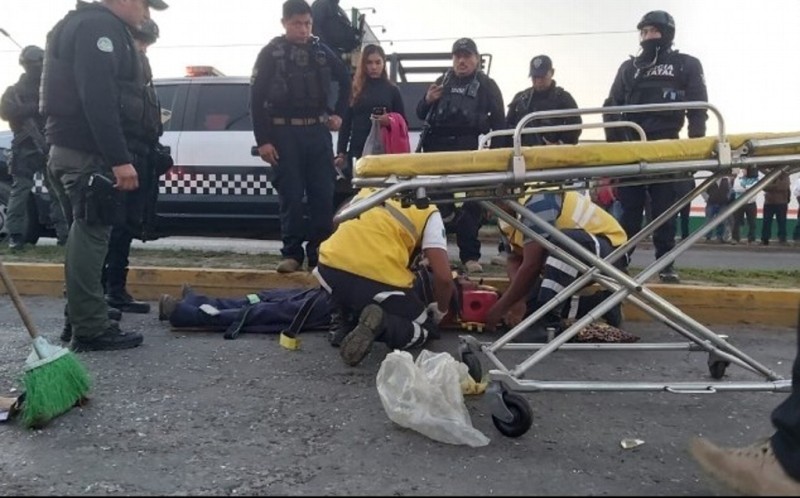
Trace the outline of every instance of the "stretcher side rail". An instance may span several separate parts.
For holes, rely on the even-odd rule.
[[[646,133],[640,125],[631,121],[613,121],[615,122],[597,123],[587,123],[569,124],[528,127],[524,128],[521,133],[524,135],[530,134],[569,131],[600,128],[631,128],[637,133],[642,142],[647,141]],[[478,149],[485,149],[492,138],[503,136],[512,136],[516,133],[516,129],[506,129],[502,130],[493,130],[482,136]]]

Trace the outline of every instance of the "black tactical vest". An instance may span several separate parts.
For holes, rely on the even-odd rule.
[[[67,14],[63,20],[58,23],[48,35],[43,71],[40,107],[42,115],[70,117],[82,115],[81,104],[74,76],[73,66],[75,37],[83,21],[98,14],[98,9],[106,8],[92,4],[85,4]],[[153,136],[157,137],[158,129],[152,130],[153,123],[145,123],[145,117],[152,108],[152,102],[148,103],[148,83],[145,78],[141,60],[132,38],[128,32],[125,45],[121,49],[122,65],[118,74],[119,100],[119,111],[124,135],[128,140],[147,141]]]
[[[676,51],[671,51],[660,57],[652,67],[641,69],[633,67],[626,75],[626,105],[684,102],[686,85],[683,68],[683,56]],[[682,120],[683,111],[651,113],[650,119],[656,114],[665,119]],[[632,113],[628,117],[637,123],[646,117],[639,113]]]
[[[482,132],[487,120],[486,112],[481,113],[479,107],[479,91],[481,84],[480,71],[471,78],[457,78],[453,76],[446,77],[442,97],[438,102],[431,118],[432,126],[444,128],[475,129]]]
[[[324,113],[327,107],[327,101],[332,75],[328,54],[320,46],[317,38],[313,37],[310,43],[303,45],[291,44],[283,37],[276,37],[270,44],[270,54],[274,61],[275,70],[270,76],[268,86],[269,90],[265,107],[271,110],[276,117],[310,117]]]

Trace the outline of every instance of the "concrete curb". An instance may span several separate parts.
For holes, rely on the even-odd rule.
[[[800,289],[739,288],[702,286],[652,284],[646,287],[703,324],[731,325],[736,324],[754,324],[783,327],[795,327],[800,303]],[[263,270],[147,267],[131,267],[128,278],[128,290],[139,299],[156,300],[164,293],[178,295],[183,283],[188,283],[199,293],[222,297],[238,296],[264,289],[315,286],[316,282],[313,276],[304,272],[284,274]],[[62,296],[64,276],[63,264],[4,263],[20,294],[33,295]],[[652,320],[649,316],[632,304],[626,304],[624,310],[626,319],[633,321]],[[504,289],[508,281],[501,278],[485,278],[482,283]]]

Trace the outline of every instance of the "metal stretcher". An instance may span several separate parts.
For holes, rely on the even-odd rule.
[[[578,270],[577,280],[494,342],[482,342],[470,335],[460,335],[459,353],[474,378],[481,380],[482,366],[477,354],[482,353],[495,367],[488,372],[487,397],[495,426],[505,436],[519,437],[528,431],[533,421],[529,403],[518,392],[559,391],[665,391],[671,393],[698,394],[725,391],[758,391],[791,392],[791,383],[680,310],[643,285],[757,194],[784,172],[800,171],[800,132],[726,136],[723,117],[713,105],[698,102],[533,112],[523,118],[514,130],[494,131],[483,138],[482,146],[498,135],[513,135],[513,148],[485,149],[475,151],[365,156],[356,163],[355,187],[381,187],[372,195],[338,213],[337,222],[351,218],[391,197],[423,207],[431,202],[457,193],[458,201],[474,200]],[[595,256],[517,202],[530,189],[585,189],[602,177],[612,178],[619,185],[675,181],[677,176],[703,178],[702,182],[605,259]],[[541,381],[522,379],[528,371],[555,351],[676,351],[707,352],[710,380],[675,382]],[[612,265],[723,175],[731,175],[734,168],[757,167],[765,176],[714,218],[633,277]],[[704,108],[716,116],[719,131],[716,137],[646,142],[642,128],[630,121],[524,128],[532,120],[579,114],[601,114],[683,110]],[[691,342],[683,343],[587,344],[567,341],[625,299]],[[546,344],[512,343],[513,338],[586,286],[596,283],[611,292],[611,296]],[[600,143],[538,147],[521,147],[522,134],[608,126],[630,128],[641,136],[642,142]],[[762,377],[763,381],[720,381],[731,363]],[[509,366],[499,358],[504,351],[534,351],[524,362]],[[550,241],[526,226],[522,220],[528,220],[551,236]],[[517,214],[511,216],[497,204],[501,200]]]

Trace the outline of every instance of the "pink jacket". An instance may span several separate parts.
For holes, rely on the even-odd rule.
[[[410,145],[407,124],[403,117],[398,113],[393,112],[388,114],[391,124],[387,127],[381,127],[381,136],[384,146],[386,154],[410,153]]]

